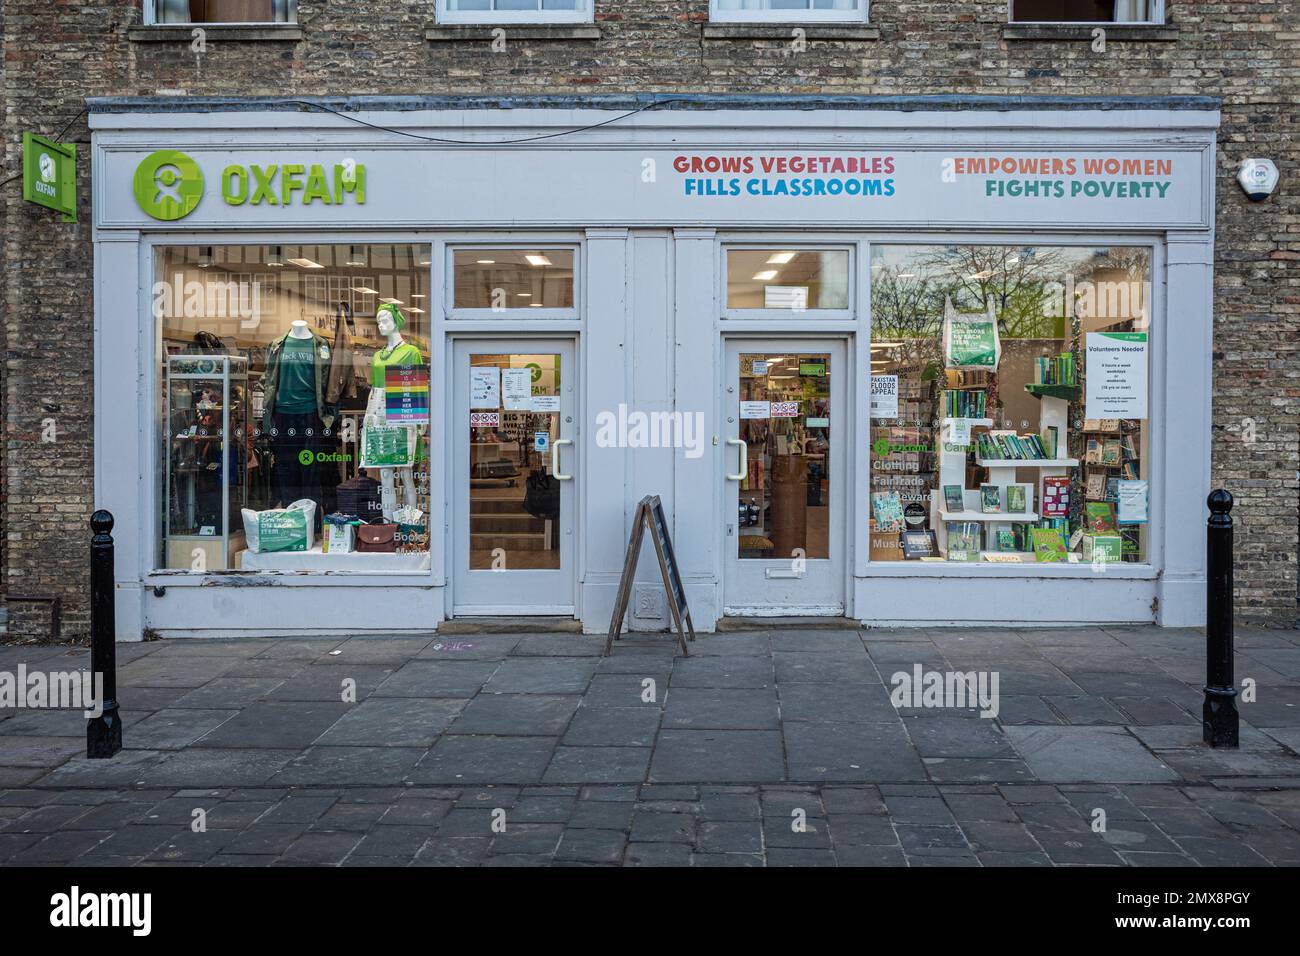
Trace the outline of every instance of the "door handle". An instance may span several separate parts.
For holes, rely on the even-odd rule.
[[[565,481],[572,480],[572,475],[561,474],[559,470],[559,450],[561,445],[572,445],[574,441],[566,439],[558,439],[552,443],[551,462],[552,477],[558,480]]]
[[[739,439],[728,439],[726,444],[739,446],[740,450],[740,469],[738,473],[725,475],[728,480],[741,481],[747,477],[748,463],[748,457],[747,442]]]

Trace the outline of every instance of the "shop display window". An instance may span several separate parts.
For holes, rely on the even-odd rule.
[[[849,307],[850,259],[848,250],[734,249],[726,250],[726,307],[730,310],[786,310],[798,312],[813,310],[844,310]]]
[[[157,323],[159,380],[158,567],[178,571],[417,571],[429,568],[429,436],[430,394],[428,296],[430,249],[426,244],[252,245],[172,246],[157,249],[152,304]]]
[[[1087,563],[1102,571],[1108,563],[1146,563],[1151,505],[1150,460],[1151,249],[1144,246],[1097,247],[882,245],[872,250],[870,486],[871,561],[957,561],[984,564]]]
[[[452,253],[452,300],[456,309],[476,309],[496,312],[533,309],[572,309],[574,305],[574,250],[561,248],[515,249],[483,248],[455,248]]]

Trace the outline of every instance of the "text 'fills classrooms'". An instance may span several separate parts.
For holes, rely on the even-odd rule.
[[[683,181],[684,195],[695,197],[731,197],[745,195],[757,197],[795,197],[828,196],[891,197],[895,194],[894,156],[758,155],[709,155],[677,155],[673,161],[674,171],[688,176]]]

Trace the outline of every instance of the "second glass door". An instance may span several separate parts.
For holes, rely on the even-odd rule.
[[[843,465],[845,348],[841,342],[732,340],[727,343],[724,406],[727,439],[724,457],[724,603],[727,613],[739,614],[779,607],[791,614],[837,615],[844,612],[845,564],[844,476]]]

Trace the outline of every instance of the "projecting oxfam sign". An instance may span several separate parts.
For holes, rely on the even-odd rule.
[[[331,170],[319,163],[309,165],[297,163],[258,165],[229,164],[222,171],[220,179],[222,198],[228,206],[310,206],[317,202],[327,205],[342,205],[349,195],[356,204],[365,204],[365,166],[348,160],[334,165]],[[205,182],[202,170],[191,157],[177,150],[161,150],[145,158],[136,170],[133,181],[134,196],[141,210],[154,219],[170,222],[185,218],[197,208],[204,196]]]

